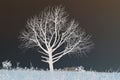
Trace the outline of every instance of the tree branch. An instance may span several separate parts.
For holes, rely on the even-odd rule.
[[[54,24],[55,22],[55,39],[53,43],[52,48],[55,44],[57,39],[57,15],[55,18]]]
[[[47,48],[48,51],[49,46],[47,41],[47,37],[46,32],[47,34],[46,30],[47,26],[47,18],[45,21],[45,44]],[[46,17],[47,17],[47,16],[46,15]]]
[[[50,43],[51,43],[54,36],[54,33],[53,33],[49,42],[49,46],[50,48]]]
[[[47,49],[46,51],[39,42],[37,38],[36,31],[34,29],[35,35],[35,39],[38,45],[43,51],[47,53]]]
[[[40,60],[46,63],[48,63],[48,61],[44,60]]]
[[[70,34],[63,39],[63,37],[61,37],[61,39],[58,44],[53,50],[54,51],[64,43],[65,43],[65,42],[73,33],[72,31]]]
[[[50,58],[43,56],[42,56],[41,57],[47,60]]]
[[[58,53],[57,53],[52,56],[54,57],[63,53],[65,52],[63,51]]]
[[[48,56],[48,54],[41,51],[37,51],[39,52],[46,56]]]

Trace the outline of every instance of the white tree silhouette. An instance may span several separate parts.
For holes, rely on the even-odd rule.
[[[40,48],[38,51],[39,52],[44,56],[40,56],[43,58],[42,61],[48,63],[49,65],[50,71],[53,71],[53,63],[57,62],[60,58],[67,54],[79,54],[84,53],[89,50],[90,50],[91,46],[93,45],[92,41],[90,41],[91,36],[86,34],[85,31],[84,31],[80,28],[78,23],[74,20],[69,20],[67,15],[63,7],[59,6],[55,7],[51,7],[47,8],[42,12],[41,12],[39,16],[35,16],[28,20],[27,23],[25,30],[22,32],[20,37],[23,42],[24,46],[28,48],[31,48],[36,46]]]

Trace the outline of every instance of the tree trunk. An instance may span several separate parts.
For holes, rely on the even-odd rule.
[[[48,62],[50,71],[53,71],[54,70],[53,63],[52,54],[52,50],[50,48],[49,53],[49,61]]]
[[[49,62],[49,67],[50,71],[53,71],[54,70],[53,65],[53,63]]]

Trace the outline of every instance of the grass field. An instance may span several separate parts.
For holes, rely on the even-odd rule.
[[[120,80],[120,73],[114,72],[109,73],[111,72],[102,72],[86,71],[82,72],[80,71],[76,72],[78,71],[53,71],[55,72],[46,71],[32,70],[28,69],[28,70],[23,69],[19,69],[15,70],[16,69],[10,70],[1,69],[0,72],[0,80]]]

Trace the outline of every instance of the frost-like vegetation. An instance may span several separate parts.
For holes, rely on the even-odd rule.
[[[91,70],[89,71],[84,70],[84,67],[83,66],[77,67],[67,67],[63,69],[55,70],[52,72],[51,72],[48,70],[37,70],[39,69],[35,68],[32,66],[28,69],[26,66],[24,69],[20,67],[19,66],[19,62],[16,68],[15,69],[11,68],[12,66],[12,65],[11,61],[5,61],[1,63],[3,64],[2,65],[3,69],[0,70],[0,80],[120,80],[120,73],[116,72],[96,72]]]
[[[9,70],[1,69],[0,72],[0,80],[120,80],[120,73],[114,72],[110,73],[106,72],[101,72],[87,71],[83,71],[85,72],[81,71],[54,71],[54,72],[37,70],[29,69],[15,69]]]

